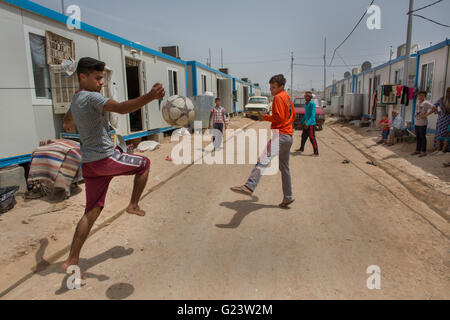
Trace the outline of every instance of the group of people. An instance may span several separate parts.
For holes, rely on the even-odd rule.
[[[450,87],[446,89],[446,94],[434,104],[426,100],[427,94],[426,90],[418,92],[416,111],[414,118],[414,123],[416,139],[416,149],[411,155],[417,155],[421,157],[427,156],[427,141],[428,117],[433,114],[437,114],[438,116],[436,127],[434,152],[431,154],[441,155],[449,152],[450,140]],[[402,118],[395,109],[392,113],[392,118],[388,120],[388,115],[385,113],[379,123],[382,130],[382,139],[377,143],[391,146],[394,144],[395,137],[403,136],[406,132],[406,127]],[[446,167],[450,167],[450,161],[443,164]]]
[[[380,126],[382,129],[382,140],[379,141],[378,144],[386,144],[389,146],[395,145],[395,138],[404,136],[406,133],[406,127],[402,117],[396,110],[392,110],[392,119],[389,119],[387,114],[384,114],[380,122]]]
[[[115,146],[109,132],[109,113],[129,114],[138,110],[152,101],[163,99],[166,93],[161,83],[155,84],[150,92],[138,98],[122,102],[106,98],[100,93],[104,84],[104,78],[105,63],[92,58],[83,58],[78,61],[77,72],[80,87],[72,99],[70,108],[63,121],[63,126],[66,131],[72,131],[76,128],[80,134],[82,158],[82,173],[84,178],[86,191],[86,206],[84,214],[76,228],[69,255],[62,268],[65,272],[70,266],[78,266],[81,249],[89,234],[92,227],[104,208],[106,196],[110,182],[115,176],[131,175],[135,176],[131,200],[125,212],[139,216],[145,216],[145,211],[139,207],[139,201],[147,182],[150,168],[150,160],[146,157],[129,154]],[[290,152],[293,142],[293,124],[296,116],[294,106],[291,98],[284,89],[286,80],[282,74],[270,78],[270,89],[274,98],[271,115],[260,116],[258,120],[271,122],[271,128],[274,133],[265,150],[244,186],[231,188],[235,192],[243,193],[251,196],[258,185],[264,169],[268,167],[274,157],[279,156],[279,168],[281,172],[284,198],[279,207],[286,208],[294,202],[292,191],[289,164]],[[216,99],[216,106],[211,110],[210,124],[213,119],[215,129],[222,131],[227,126],[224,109],[220,104],[220,99]],[[314,131],[307,129],[308,125],[312,125],[311,121],[305,124],[305,131],[309,132],[305,137],[312,137],[315,142]],[[214,145],[220,145],[222,140],[218,140]],[[316,144],[314,153],[318,153]]]
[[[80,135],[82,156],[82,169],[86,190],[86,206],[84,215],[78,224],[73,239],[69,256],[62,268],[66,271],[69,266],[78,265],[81,248],[88,236],[92,227],[104,208],[107,191],[111,181],[115,176],[130,175],[135,176],[131,200],[125,212],[143,217],[146,213],[139,206],[139,201],[147,182],[150,168],[150,160],[146,157],[129,154],[115,146],[109,134],[109,113],[129,114],[138,110],[152,101],[161,99],[166,95],[162,84],[156,83],[150,92],[140,97],[120,103],[112,99],[105,98],[100,92],[103,86],[105,63],[92,58],[83,58],[78,62],[77,71],[80,87],[73,97],[69,111],[64,118],[63,128],[67,131],[72,131],[76,127]],[[295,111],[292,99],[284,89],[287,80],[281,74],[270,78],[270,90],[273,97],[272,115],[259,115],[259,120],[271,122],[272,137],[245,184],[230,189],[235,192],[252,196],[259,183],[264,171],[275,157],[279,156],[279,168],[282,180],[283,200],[279,206],[287,209],[294,201],[289,164],[291,150],[293,142]],[[416,117],[417,150],[414,154],[426,155],[426,141],[427,117],[435,112],[439,114],[437,133],[437,150],[447,151],[450,140],[450,88],[448,88],[445,96],[434,105],[426,101],[426,92],[420,92]],[[303,151],[308,137],[314,147],[314,155],[319,155],[315,135],[315,104],[311,102],[312,94],[308,91],[305,95],[306,104],[305,116],[302,120],[303,127],[302,142],[299,151]],[[393,138],[402,134],[405,129],[403,120],[395,110],[390,122],[385,115],[382,121],[383,131],[383,143],[390,139],[393,144]],[[213,119],[213,127],[222,132],[227,125],[224,108],[220,105],[220,99],[216,99],[215,107],[211,110],[210,123]],[[220,145],[222,140],[218,140],[214,145]]]
[[[419,157],[423,157],[427,155],[427,141],[426,137],[428,125],[428,117],[433,114],[437,114],[438,117],[436,125],[435,142],[434,150],[433,154],[443,154],[449,151],[450,137],[450,87],[446,89],[446,94],[434,104],[426,100],[427,92],[423,91],[419,92],[415,118],[415,131],[417,140],[416,151],[411,154],[414,155],[419,155]],[[443,165],[449,167],[450,166],[449,161]]]

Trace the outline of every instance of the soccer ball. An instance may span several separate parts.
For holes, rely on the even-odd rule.
[[[175,95],[168,98],[162,105],[162,114],[165,121],[170,125],[174,127],[187,127],[190,123],[194,121],[195,117],[194,105],[193,105],[192,101],[188,98],[177,95]]]

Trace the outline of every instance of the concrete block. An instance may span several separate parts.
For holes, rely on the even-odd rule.
[[[19,186],[19,190],[18,193],[25,193],[27,190],[27,185],[25,177],[25,171],[23,167],[19,166],[13,166],[9,167],[0,169],[0,187],[3,188],[11,186]]]

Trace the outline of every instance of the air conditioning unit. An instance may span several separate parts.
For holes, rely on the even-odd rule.
[[[397,48],[397,58],[401,57],[406,55],[406,44],[403,44]],[[417,44],[413,44],[411,45],[410,54],[417,53],[418,49],[419,51],[419,46]]]
[[[241,78],[242,81],[247,82],[248,82],[248,78]]]
[[[403,45],[398,46],[397,51],[397,58],[398,58],[405,55],[406,51],[406,44],[401,44]]]
[[[180,59],[179,48],[178,46],[164,46],[166,47],[161,47],[160,50],[163,53],[176,58],[179,59]]]

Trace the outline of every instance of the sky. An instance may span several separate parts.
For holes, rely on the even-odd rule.
[[[212,56],[212,68],[221,68],[221,48],[224,54],[224,67],[229,68],[231,76],[248,78],[254,83],[259,83],[264,91],[268,92],[268,81],[272,75],[283,73],[290,83],[290,56],[293,51],[294,63],[314,66],[294,65],[294,90],[323,89],[323,68],[315,65],[323,65],[324,37],[327,39],[327,64],[329,64],[335,48],[346,38],[370,4],[370,0],[296,0],[280,1],[258,0],[167,0],[163,1],[145,0],[64,0],[65,7],[76,3],[81,9],[81,21],[157,50],[160,46],[179,45],[182,60],[195,60],[206,64],[211,48]],[[408,0],[375,0],[374,4],[381,8],[381,30],[369,30],[366,24],[368,14],[352,35],[337,52],[343,58],[336,56],[331,67],[327,69],[327,85],[342,78],[345,72],[359,66],[366,60],[376,66],[389,60],[390,45],[393,47],[395,59],[397,46],[406,43]],[[450,29],[414,16],[412,42],[422,49],[450,38]],[[450,26],[450,0],[444,1],[416,13]],[[62,0],[33,0],[37,3],[61,12]],[[436,0],[415,0],[414,8],[420,8]]]

